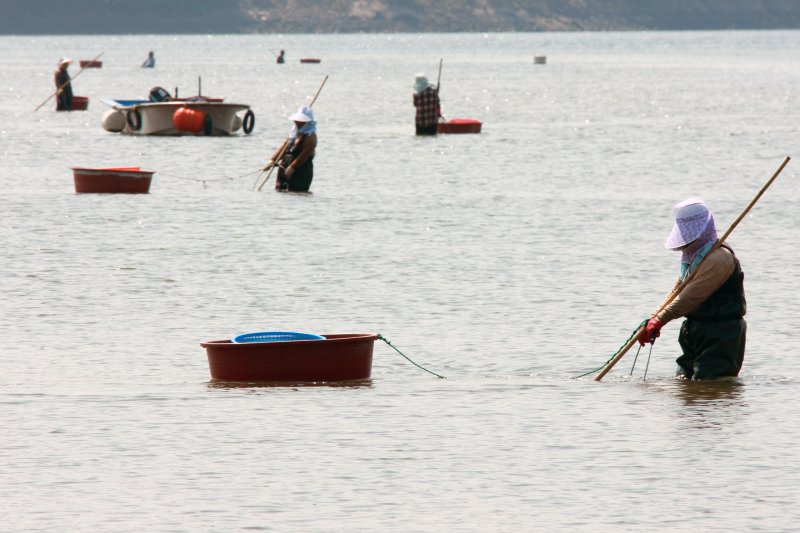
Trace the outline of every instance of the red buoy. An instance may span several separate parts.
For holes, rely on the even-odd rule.
[[[173,117],[173,124],[177,130],[198,134],[204,131],[205,114],[202,110],[185,107],[181,107],[174,112]]]

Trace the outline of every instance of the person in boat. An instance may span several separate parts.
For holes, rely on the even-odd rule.
[[[440,101],[438,94],[438,88],[429,83],[427,77],[423,74],[417,74],[415,78],[413,99],[413,103],[416,109],[415,125],[417,135],[436,135],[438,122],[441,115]]]
[[[650,318],[639,338],[640,346],[655,341],[664,325],[674,319],[685,317],[678,338],[683,354],[677,358],[677,377],[682,379],[705,380],[738,375],[743,364],[746,339],[746,303],[741,265],[733,251],[726,243],[711,252],[717,240],[714,218],[707,205],[700,198],[690,198],[673,206],[675,224],[665,244],[666,248],[681,252],[680,274],[675,287],[697,268],[696,274],[673,301],[657,314]]]
[[[277,164],[278,170],[275,186],[276,190],[283,191],[305,192],[309,190],[313,177],[313,161],[317,144],[316,123],[312,109],[307,106],[302,106],[292,115],[288,117],[294,124],[287,139],[278,149],[262,170],[268,170]]]
[[[154,51],[149,51],[148,56],[141,66],[143,68],[155,68],[155,64]]]
[[[67,69],[72,62],[71,58],[61,58],[58,63],[54,78],[56,87],[57,107],[57,111],[71,111],[73,108],[73,94],[70,76]]]
[[[284,50],[280,50],[280,52],[276,60],[277,64],[284,64],[285,62],[285,54]]]

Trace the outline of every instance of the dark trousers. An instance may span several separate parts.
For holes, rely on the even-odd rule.
[[[290,179],[286,179],[283,168],[279,168],[276,184],[276,189],[284,191],[305,192],[309,190],[313,177],[313,159],[309,159],[305,163],[295,170]]]
[[[437,135],[437,130],[438,124],[435,124],[431,126],[422,126],[416,125],[416,135]]]
[[[683,353],[676,361],[679,367],[678,372],[688,378],[698,380],[706,380],[729,376],[737,376],[743,364],[746,340],[746,321],[740,318],[726,320],[704,321],[686,319],[680,328],[679,341]]]

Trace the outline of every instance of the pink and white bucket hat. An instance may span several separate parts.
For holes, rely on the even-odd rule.
[[[713,217],[706,203],[701,199],[697,197],[691,197],[673,206],[673,210],[675,218],[675,224],[665,244],[665,248],[674,250],[680,248],[689,244],[701,237],[709,226],[713,224]]]

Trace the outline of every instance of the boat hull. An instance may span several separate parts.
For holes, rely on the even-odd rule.
[[[72,167],[75,189],[75,193],[113,193],[144,194],[149,192],[153,171],[143,171],[138,167],[92,168]]]
[[[138,101],[110,101],[112,106],[124,121],[119,120],[123,127],[118,130],[107,127],[104,121],[104,127],[109,131],[116,131],[129,135],[146,135],[179,136],[191,135],[202,136],[228,136],[242,128],[247,135],[252,131],[253,120],[248,124],[247,115],[253,116],[248,105],[222,102],[217,98],[198,101],[174,101],[160,102]],[[175,112],[183,108],[202,112],[207,118],[207,126],[200,132],[183,131],[177,128],[174,119]],[[244,117],[237,116],[243,111]]]
[[[234,343],[229,340],[218,340],[200,343],[206,349],[211,379],[219,381],[260,382],[329,382],[362,380],[370,378],[374,341],[379,337],[374,334],[331,334],[320,340],[305,340],[282,342]]]
[[[449,121],[437,123],[437,133],[444,134],[457,134],[480,133],[482,125],[480,121],[473,119],[453,119]]]

